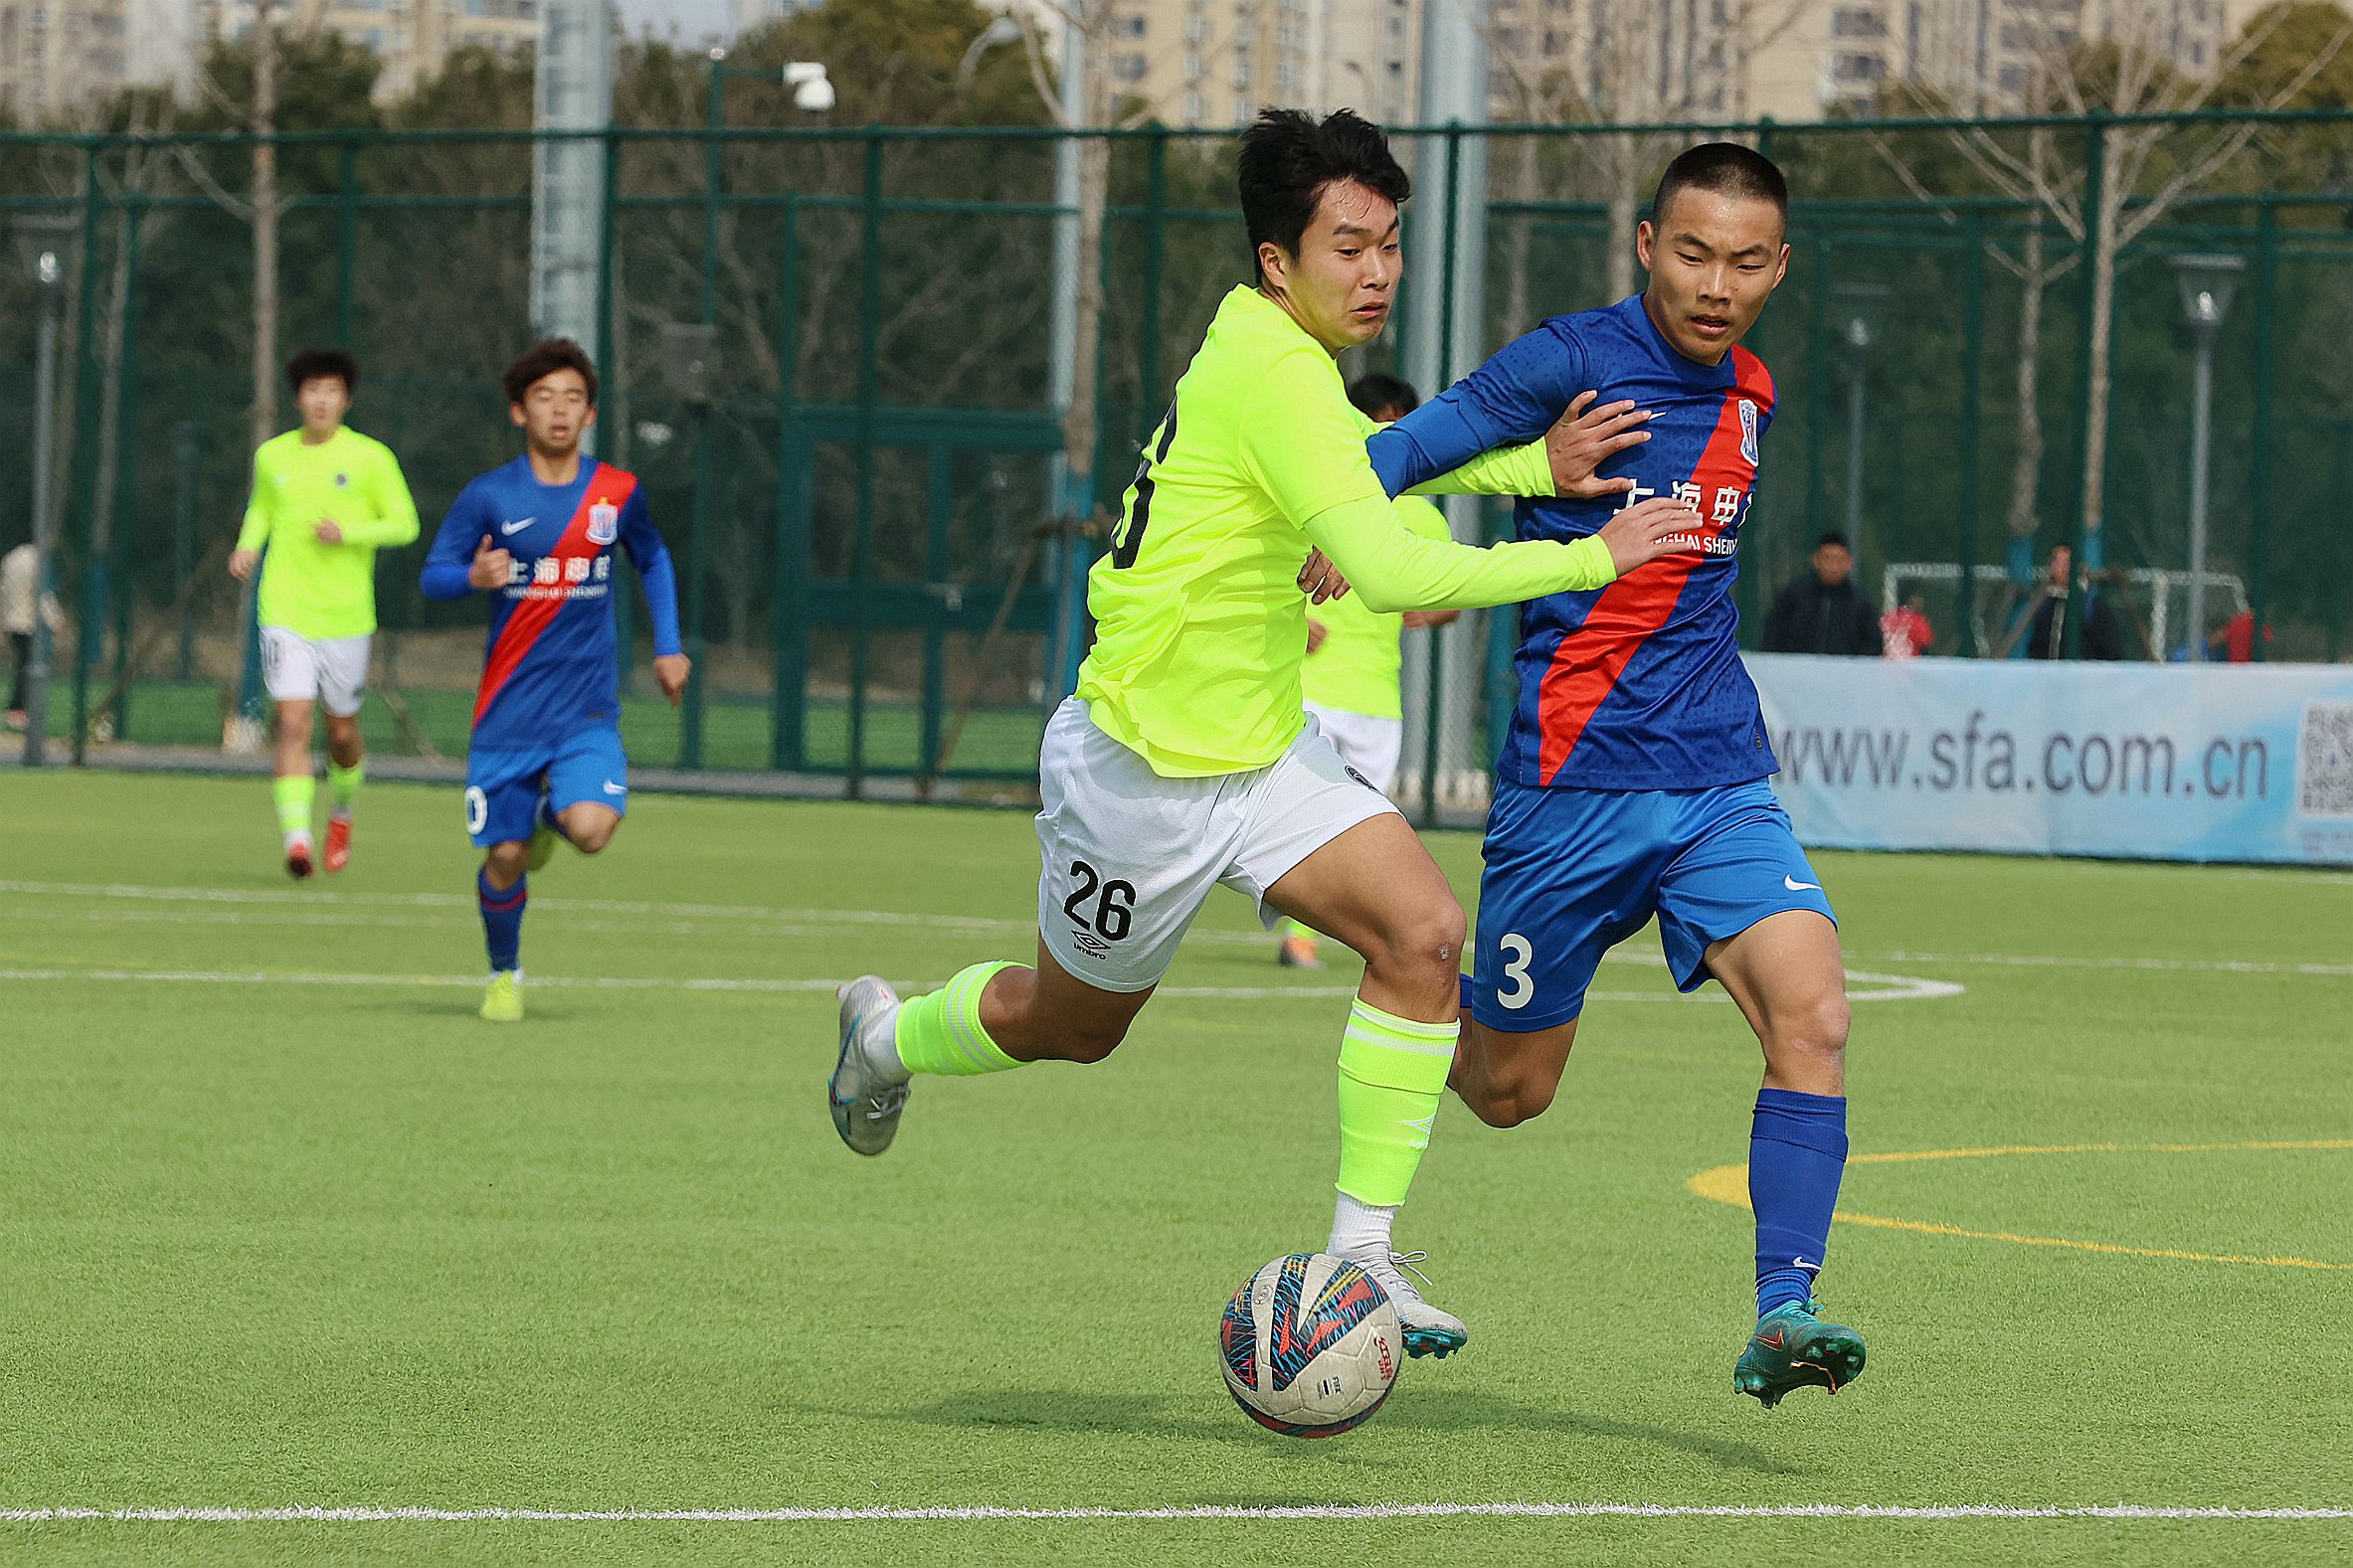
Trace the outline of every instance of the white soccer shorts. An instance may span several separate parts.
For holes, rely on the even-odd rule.
[[[261,628],[265,686],[272,701],[317,701],[330,716],[351,718],[360,711],[367,684],[372,637],[368,635],[325,639],[307,639],[285,627],[266,625]]]
[[[1166,975],[1186,929],[1214,886],[1225,885],[1260,903],[1261,920],[1274,920],[1262,901],[1269,886],[1352,827],[1396,808],[1345,763],[1312,720],[1285,755],[1267,767],[1241,774],[1192,779],[1162,779],[1141,757],[1094,726],[1086,703],[1073,697],[1062,702],[1046,728],[1040,759],[1041,811],[1036,818],[1042,861],[1037,918],[1045,947],[1069,974],[1105,990],[1131,993],[1153,987]]]
[[[1370,716],[1323,706],[1311,701],[1304,705],[1345,763],[1363,775],[1383,795],[1391,793],[1400,760],[1403,725],[1401,718]]]

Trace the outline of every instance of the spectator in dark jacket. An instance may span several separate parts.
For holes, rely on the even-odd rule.
[[[1824,533],[1812,555],[1812,572],[1790,583],[1774,600],[1765,620],[1763,651],[1875,657],[1883,653],[1883,638],[1878,609],[1858,593],[1852,581],[1853,557],[1848,540],[1838,532]]]
[[[2044,597],[2035,611],[2027,636],[2027,656],[2036,659],[2057,659],[2065,657],[2066,610],[2069,576],[2074,567],[2071,547],[2062,544],[2052,551]],[[2126,657],[2124,627],[2106,593],[2086,574],[2079,581],[2078,613],[2081,623],[2080,656],[2083,659],[2113,661]]]

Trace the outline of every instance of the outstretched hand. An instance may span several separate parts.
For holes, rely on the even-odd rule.
[[[1596,534],[1609,551],[1620,578],[1644,564],[1677,551],[1696,548],[1702,536],[1702,518],[1685,503],[1669,496],[1645,500],[1621,511]]]
[[[1640,428],[1654,416],[1628,400],[1594,408],[1598,393],[1589,390],[1577,396],[1562,417],[1545,435],[1544,440],[1557,496],[1589,500],[1634,489],[1634,477],[1597,478],[1596,469],[1613,454],[1649,440],[1649,433]]]

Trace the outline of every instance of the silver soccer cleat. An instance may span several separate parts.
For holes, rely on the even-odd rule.
[[[1467,1341],[1468,1327],[1458,1318],[1428,1304],[1406,1275],[1408,1270],[1427,1284],[1415,1266],[1426,1260],[1425,1252],[1397,1253],[1384,1251],[1364,1256],[1343,1255],[1363,1270],[1387,1294],[1397,1313],[1409,1357],[1445,1357],[1462,1348]]]
[[[908,1082],[887,1080],[875,1064],[895,1057],[895,1018],[901,1002],[894,990],[878,976],[864,974],[839,989],[839,1055],[827,1088],[830,1110],[837,1132],[850,1149],[864,1155],[879,1155],[892,1143],[909,1090]]]

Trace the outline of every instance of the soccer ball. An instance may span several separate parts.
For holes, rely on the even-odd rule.
[[[1220,1354],[1226,1386],[1238,1405],[1256,1422],[1281,1435],[1316,1438],[1345,1433],[1371,1417],[1389,1394],[1402,1358],[1402,1336],[1395,1308],[1380,1286],[1354,1264],[1328,1254],[1296,1254],[1270,1261],[1245,1282],[1227,1305],[1220,1324]]]

